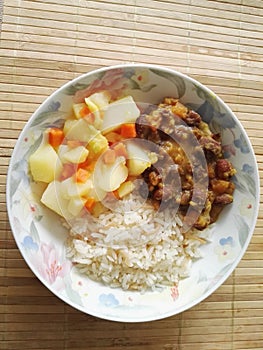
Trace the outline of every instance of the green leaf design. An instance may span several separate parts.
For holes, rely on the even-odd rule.
[[[10,197],[12,198],[16,192],[22,180],[21,178],[15,179],[13,176],[12,179],[10,189]]]
[[[38,115],[33,121],[30,125],[31,128],[37,126],[39,126],[44,123],[48,123],[50,125],[56,121],[65,119],[65,112],[59,111],[54,112],[46,111],[48,112],[43,112]]]
[[[242,248],[245,244],[247,240],[249,231],[250,230],[249,226],[242,216],[241,215],[237,215],[235,218],[236,224],[238,228],[238,236],[240,245]]]
[[[43,137],[43,134],[41,134],[35,142],[30,146],[28,150],[25,154],[24,158],[26,158],[37,150],[42,141]]]
[[[150,85],[149,85],[141,87],[141,91],[145,92],[149,92],[150,91],[157,86],[156,84],[152,84]]]
[[[71,301],[81,306],[83,306],[80,295],[71,287],[72,283],[70,276],[69,275],[64,277],[65,285],[65,290],[67,295]]]
[[[30,227],[30,233],[33,240],[38,243],[40,242],[40,240],[39,236],[38,231],[35,224],[33,220],[32,221]]]
[[[178,98],[180,98],[185,94],[186,86],[185,88],[185,84],[184,79],[178,76],[171,76],[170,73],[166,72],[163,72],[155,69],[151,69],[151,71],[155,74],[164,78],[170,81],[177,87],[178,93]]]
[[[63,94],[64,93],[67,95],[71,95],[69,96],[75,95],[76,92],[88,88],[95,80],[99,80],[104,78],[105,72],[99,72],[101,73],[97,73],[95,78],[93,74],[92,78],[87,78],[81,83],[77,83],[73,85],[71,85],[63,90]]]
[[[71,85],[64,90],[64,93],[67,95],[71,95],[69,96],[75,95],[76,92],[82,90],[86,89],[90,84],[86,83],[77,83],[73,85]]]
[[[215,110],[215,111],[220,113],[220,108],[219,103],[216,97],[216,95],[211,92],[211,93],[202,89],[199,85],[195,84],[194,83],[196,91],[196,92],[199,97],[203,100],[208,102]]]
[[[233,181],[235,185],[236,189],[238,189],[241,193],[245,193],[249,192],[254,198],[256,195],[256,185],[254,179],[251,175],[247,173],[244,173],[238,177],[236,176],[233,177]]]

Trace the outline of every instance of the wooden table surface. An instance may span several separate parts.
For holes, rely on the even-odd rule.
[[[219,1],[197,0],[101,0],[97,1],[79,0],[5,0],[0,9],[2,13],[0,64],[0,316],[0,349],[68,349],[109,350],[113,349],[148,350],[170,350],[263,349],[263,214],[261,206],[255,231],[247,251],[235,271],[217,291],[203,302],[189,310],[178,315],[154,322],[136,323],[119,323],[102,320],[82,313],[63,303],[41,284],[25,263],[15,243],[8,221],[5,198],[6,175],[12,150],[19,134],[33,112],[49,94],[68,80],[99,67],[131,62],[161,64],[187,74],[208,86],[229,104],[245,128],[252,142],[258,162],[261,180],[263,176],[263,0],[223,0]]]

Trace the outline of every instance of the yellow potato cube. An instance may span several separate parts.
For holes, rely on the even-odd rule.
[[[62,170],[62,165],[60,160],[55,150],[50,144],[43,142],[39,147],[29,158],[29,167],[34,180],[35,181],[39,181],[49,183],[55,179]]]
[[[50,182],[43,194],[41,198],[41,202],[47,207],[59,215],[65,218],[66,219],[70,217],[69,213],[68,212],[68,201],[63,195],[61,184],[60,182],[55,180],[55,181]]]
[[[62,155],[62,162],[67,162],[76,164],[81,163],[85,161],[89,153],[89,151],[83,146],[77,146],[77,147],[70,149]]]
[[[133,182],[131,181],[125,181],[127,182],[123,182],[120,186],[117,191],[120,198],[122,198],[129,194],[134,190],[135,186]]]

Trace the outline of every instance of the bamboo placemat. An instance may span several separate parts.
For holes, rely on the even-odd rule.
[[[263,349],[263,215],[261,207],[254,235],[245,255],[235,271],[221,287],[207,299],[190,310],[170,318],[154,322],[138,324],[116,323],[97,319],[73,309],[52,295],[31,272],[18,251],[9,226],[6,210],[5,195],[6,172],[13,147],[20,132],[30,116],[43,100],[59,86],[82,73],[107,65],[130,62],[162,64],[188,74],[211,88],[226,101],[239,118],[249,135],[257,156],[261,179],[263,175],[263,127],[262,123],[263,93],[263,0],[223,0],[219,1],[197,0],[112,0],[95,1],[81,0],[4,0],[1,36],[0,87],[0,261],[0,349],[77,349],[102,350],[121,349],[170,350]]]

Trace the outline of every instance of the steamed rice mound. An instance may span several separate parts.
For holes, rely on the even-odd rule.
[[[136,290],[143,291],[147,289],[154,289],[164,286],[171,286],[178,284],[179,280],[188,276],[190,272],[192,261],[200,256],[199,248],[205,241],[203,232],[196,232],[186,237],[181,233],[182,223],[178,215],[173,215],[171,209],[158,212],[147,202],[140,204],[137,198],[131,195],[125,200],[118,202],[114,209],[102,214],[97,218],[91,216],[87,218],[78,218],[71,222],[71,226],[67,249],[67,255],[78,267],[82,273],[86,274],[92,279],[113,287],[120,287],[125,290]]]

